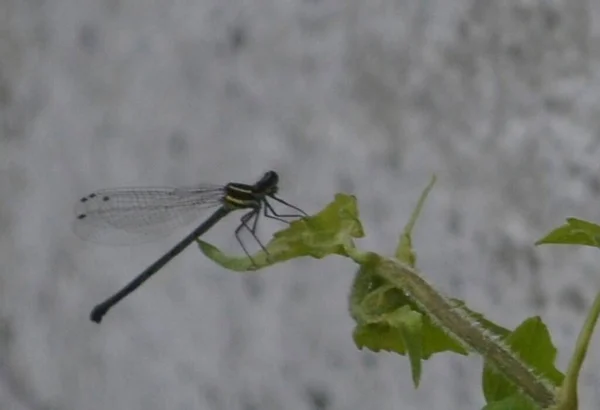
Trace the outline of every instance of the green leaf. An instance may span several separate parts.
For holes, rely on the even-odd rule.
[[[394,325],[399,329],[405,346],[406,346],[411,366],[412,377],[415,388],[417,388],[419,384],[422,371],[421,360],[422,362],[422,342],[421,338],[422,334],[422,325],[421,314],[412,310],[407,306],[399,310],[404,310],[401,314],[400,318],[396,317]]]
[[[376,273],[380,259],[377,255],[371,254],[368,263],[361,263],[361,268],[356,272],[349,299],[349,307],[350,313],[357,325],[352,335],[358,348],[365,347],[376,352],[382,350],[395,352],[402,355],[409,354],[413,373],[413,380],[416,386],[420,377],[421,361],[438,352],[450,351],[467,355],[466,350],[457,342],[436,325],[399,289],[388,283]],[[412,247],[412,230],[424,205],[425,201],[435,182],[434,175],[422,194],[409,220],[404,228],[395,254],[396,258],[412,266],[416,265],[416,255]]]
[[[484,406],[482,410],[539,410],[539,407],[532,402],[526,398],[520,395],[514,395],[501,400],[501,401],[491,402]]]
[[[560,386],[565,376],[555,368],[556,349],[552,343],[548,329],[539,317],[533,317],[526,320],[504,339],[505,344],[538,375],[550,382],[555,386]],[[517,387],[506,379],[493,367],[485,362],[483,374],[483,393],[488,402],[496,402],[515,395],[520,395]]]
[[[553,230],[544,237],[536,242],[536,245],[547,244],[557,244],[580,245],[596,247],[600,247],[600,225],[595,224],[587,221],[574,218],[567,218],[567,223]]]
[[[420,380],[422,368],[421,361],[423,357],[422,350],[423,344],[421,339],[422,333],[422,315],[406,306],[379,318],[381,319],[364,326],[357,326],[354,331],[353,336],[355,342],[359,348],[365,346],[375,351],[382,350],[400,352],[404,355],[408,352],[411,366],[413,381],[416,388]]]
[[[355,277],[349,303],[350,313],[357,324],[353,334],[356,345],[361,349],[365,347],[376,352],[381,350],[395,352],[404,356],[407,352],[406,340],[397,324],[403,322],[397,316],[400,311],[405,318],[409,311],[419,316],[411,316],[422,322],[418,325],[413,321],[413,340],[420,340],[421,359],[428,359],[435,353],[449,351],[466,355],[466,350],[457,342],[436,325],[400,290],[389,284],[376,274],[377,263],[374,257],[370,264],[363,265]]]
[[[420,197],[408,223],[406,224],[400,237],[400,240],[395,253],[397,259],[408,264],[413,267],[416,266],[417,255],[412,246],[412,230],[418,218],[428,196],[435,183],[436,179],[435,175],[433,175],[430,182],[426,187]]]
[[[250,271],[301,256],[310,256],[319,259],[332,254],[349,256],[356,260],[363,260],[365,255],[355,249],[353,239],[365,236],[359,218],[356,197],[337,193],[333,202],[326,206],[322,211],[315,215],[291,222],[290,226],[286,229],[275,233],[272,240],[266,245],[268,254],[263,251],[257,252],[252,258],[227,255],[212,245],[202,240],[198,240],[201,251],[209,258],[225,268],[237,271]]]

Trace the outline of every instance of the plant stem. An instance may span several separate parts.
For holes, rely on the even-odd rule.
[[[565,410],[576,409],[578,401],[577,384],[581,368],[585,359],[587,351],[594,329],[596,323],[600,314],[600,292],[596,297],[582,328],[577,340],[574,352],[570,361],[564,381],[559,394],[559,403],[556,409]]]
[[[433,288],[420,274],[417,270],[396,259],[388,258],[382,259],[376,273],[400,289],[431,317],[434,322],[466,348],[481,355],[493,366],[509,380],[513,382],[522,392],[542,408],[549,408],[557,403],[552,384],[535,375],[530,368],[492,334],[486,331],[476,322],[447,298]]]

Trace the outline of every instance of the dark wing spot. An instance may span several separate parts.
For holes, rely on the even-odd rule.
[[[86,214],[79,214],[77,217],[77,219],[81,220],[82,219],[86,218]]]
[[[97,195],[94,193],[93,193],[89,195],[89,198],[95,198]]]
[[[105,196],[101,199],[106,202],[107,200],[108,202],[110,198],[107,196]]]
[[[88,198],[86,197],[82,198],[81,197],[80,202],[87,202]]]

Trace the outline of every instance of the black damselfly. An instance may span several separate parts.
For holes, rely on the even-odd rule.
[[[199,237],[205,233],[232,211],[245,209],[249,211],[240,218],[241,224],[235,229],[235,237],[247,256],[252,260],[240,236],[241,229],[247,229],[257,241],[263,250],[268,253],[256,234],[257,225],[261,212],[265,217],[288,223],[287,218],[299,218],[307,215],[301,209],[277,197],[279,177],[275,171],[268,171],[253,185],[232,182],[224,186],[203,184],[193,187],[175,187],[125,188],[109,189],[97,191],[81,199],[76,208],[76,221],[73,229],[80,238],[94,242],[115,244],[122,243],[144,242],[155,239],[157,235],[168,233],[172,228],[193,222],[203,210],[220,206],[217,210],[193,231],[124,287],[112,296],[94,307],[90,315],[92,321],[99,323],[108,310],[141,285]],[[292,214],[278,214],[267,199],[272,199],[293,209],[300,213]]]

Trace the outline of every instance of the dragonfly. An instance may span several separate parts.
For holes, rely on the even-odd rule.
[[[117,244],[150,241],[176,227],[194,222],[205,209],[217,208],[208,218],[120,290],[93,308],[90,314],[90,320],[99,324],[107,312],[139,287],[197,239],[203,235],[231,212],[241,210],[247,211],[240,219],[240,224],[235,230],[236,240],[253,263],[252,259],[240,236],[241,231],[245,229],[250,232],[263,250],[268,253],[256,233],[258,221],[261,216],[287,223],[291,220],[308,216],[303,210],[277,197],[279,177],[275,171],[270,170],[252,185],[232,181],[224,185],[202,184],[191,187],[156,187],[122,188],[98,190],[80,199],[75,208],[76,218],[74,225],[74,233],[83,240],[100,243]],[[269,200],[281,203],[295,212],[288,214],[278,214]]]

